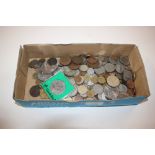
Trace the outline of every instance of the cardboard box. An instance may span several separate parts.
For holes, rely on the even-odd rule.
[[[97,43],[95,44],[35,44],[23,45],[23,47],[20,47],[19,57],[17,67],[13,98],[17,104],[26,107],[92,107],[113,106],[135,105],[147,99],[150,95],[148,84],[144,67],[143,62],[138,49],[136,45],[132,44],[109,44]],[[35,98],[35,100],[28,95],[27,90],[27,83],[31,81],[28,76],[28,64],[30,59],[35,58],[59,57],[68,55],[69,56],[78,55],[80,54],[85,54],[102,55],[109,56],[114,55],[119,56],[121,55],[129,57],[130,64],[133,71],[136,75],[135,83],[136,91],[136,97],[132,97],[123,99],[111,100],[105,100],[85,101],[87,100],[76,102],[57,101],[49,100],[42,100]]]

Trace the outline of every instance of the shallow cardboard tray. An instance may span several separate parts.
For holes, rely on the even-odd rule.
[[[134,105],[139,103],[147,99],[150,94],[147,80],[144,65],[142,60],[138,49],[136,45],[132,44],[109,44],[98,43],[94,44],[34,44],[24,45],[20,47],[20,49],[17,67],[15,84],[14,87],[14,92],[13,97],[17,104],[26,107],[66,107],[64,106],[71,107],[80,106],[84,107],[105,106],[113,106]],[[45,100],[38,98],[34,99],[28,95],[28,91],[29,87],[33,81],[29,78],[32,71],[28,70],[28,64],[31,58],[36,58],[59,57],[68,55],[69,56],[79,55],[80,54],[89,54],[98,55],[113,56],[111,55],[118,56],[122,55],[124,56],[128,56],[130,61],[131,67],[136,76],[135,82],[136,92],[136,97],[132,97],[123,99],[111,100],[86,101],[74,102],[68,102],[61,100],[62,101]]]

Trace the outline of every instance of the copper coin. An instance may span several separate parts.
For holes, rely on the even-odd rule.
[[[29,92],[32,97],[38,97],[40,94],[40,89],[39,85],[36,85],[31,87]]]
[[[127,87],[131,89],[135,87],[133,80],[128,80],[127,83]]]
[[[72,62],[79,65],[83,63],[83,59],[82,56],[75,56],[71,58]]]
[[[87,63],[88,67],[91,68],[97,68],[101,65],[100,64],[98,60],[97,62],[93,64],[89,63]]]
[[[74,79],[77,85],[78,84],[82,84],[84,80],[80,75],[78,75],[74,77]]]
[[[37,60],[33,60],[27,65],[31,68],[32,68],[36,69],[40,67],[41,65],[39,61]]]
[[[56,65],[57,63],[57,59],[55,58],[51,58],[47,60],[47,63],[50,65]]]
[[[97,63],[98,60],[93,56],[90,56],[87,60],[88,63],[93,64]]]
[[[59,61],[61,65],[65,66],[70,64],[71,60],[70,57],[61,57]]]
[[[71,70],[75,70],[79,68],[79,65],[75,64],[76,63],[71,63],[69,66],[69,67]]]

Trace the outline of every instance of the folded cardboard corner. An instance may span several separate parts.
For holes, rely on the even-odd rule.
[[[108,106],[131,105],[140,103],[142,101],[150,96],[150,93],[148,84],[144,65],[139,51],[137,46],[133,44],[109,44],[98,43],[94,44],[40,44],[34,44],[24,45],[20,47],[18,62],[17,66],[16,77],[14,87],[14,92],[13,97],[18,104],[23,106],[30,107],[44,107],[75,106]],[[59,57],[61,56],[68,55],[72,56],[74,55],[78,55],[80,54],[84,54],[101,55],[110,56],[114,55],[118,56],[123,55],[128,56],[130,61],[131,67],[136,76],[135,82],[136,92],[136,97],[129,98],[125,99],[121,99],[109,101],[81,101],[76,103],[72,103],[72,104],[65,101],[56,101],[58,102],[51,100],[38,100],[27,97],[26,93],[27,93],[26,89],[28,81],[28,64],[30,59],[35,58]]]

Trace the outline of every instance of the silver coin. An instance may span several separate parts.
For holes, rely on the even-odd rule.
[[[118,89],[114,88],[109,87],[111,86],[105,85],[103,89],[104,89],[104,93],[107,98],[112,100],[117,99],[117,98],[119,94],[119,93]]]
[[[99,75],[100,74],[106,73],[105,72],[105,68],[106,67],[102,66],[99,68],[94,69],[95,73]]]
[[[115,69],[115,65],[111,64],[112,63],[107,63],[106,65],[105,63],[105,68],[107,72],[113,72]]]
[[[52,82],[50,88],[53,93],[57,95],[62,94],[65,90],[66,89],[65,84],[63,81],[59,80],[56,80]]]
[[[88,70],[88,66],[86,65],[81,65],[79,69],[82,71],[84,71],[84,72]]]
[[[120,64],[116,64],[116,71],[119,73],[123,73],[124,69],[124,66]]]
[[[92,68],[88,68],[87,72],[89,76],[90,75],[93,75],[94,73],[94,69]]]
[[[118,59],[118,58],[109,57],[109,62],[115,65],[116,63],[117,65]]]
[[[125,70],[124,69],[123,76],[124,81],[133,80],[132,73],[131,71]]]
[[[128,64],[129,66],[129,58],[126,56],[120,56],[120,59],[119,60],[122,64],[127,66]]]
[[[104,65],[107,63],[108,63],[109,59],[109,57],[105,56],[99,56],[98,58],[100,62],[101,61],[103,66]]]
[[[95,84],[93,87],[93,92],[94,90],[95,95],[103,93],[103,86],[99,84]]]
[[[120,84],[118,87],[119,92],[122,93],[126,93],[128,89],[127,88],[124,84]]]
[[[98,94],[98,99],[101,100],[107,100],[105,96],[104,91],[102,94]]]
[[[53,75],[49,74],[44,74],[40,72],[37,74],[37,78],[41,81],[45,81]]]

